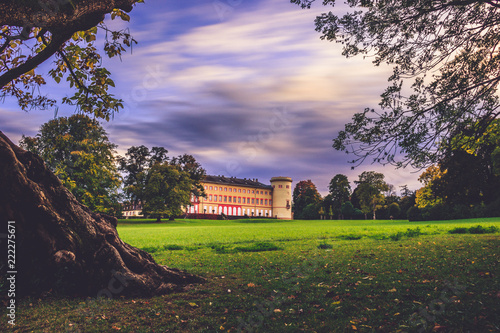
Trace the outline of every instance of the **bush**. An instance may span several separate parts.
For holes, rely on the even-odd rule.
[[[453,234],[464,234],[468,232],[468,229],[464,227],[458,227],[448,231],[448,233]]]
[[[494,233],[498,232],[498,228],[494,226],[486,227],[486,228],[480,225],[476,225],[478,226],[471,227],[469,228],[459,227],[449,230],[448,233],[453,234],[463,234],[467,233],[472,234],[479,234]]]
[[[490,233],[494,233],[498,231],[498,228],[494,226],[492,226],[485,228],[480,225],[477,225],[477,226],[469,228],[468,231],[471,234],[481,234]]]

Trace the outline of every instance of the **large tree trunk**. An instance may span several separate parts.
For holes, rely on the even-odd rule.
[[[116,230],[116,219],[102,214],[94,213],[78,202],[53,173],[48,169],[40,158],[14,145],[1,131],[0,134],[0,232],[2,247],[0,266],[3,278],[8,270],[6,263],[7,254],[5,237],[8,221],[15,221],[16,271],[16,294],[38,294],[51,291],[68,295],[112,296],[151,296],[165,293],[179,289],[188,284],[202,282],[202,278],[157,264],[149,254],[125,243],[119,237]]]

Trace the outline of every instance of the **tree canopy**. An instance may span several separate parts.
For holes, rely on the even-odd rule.
[[[111,214],[120,214],[119,196],[118,191],[121,181],[115,162],[114,154],[116,146],[109,141],[107,134],[98,121],[91,119],[87,116],[77,114],[70,117],[62,117],[51,120],[41,126],[40,131],[35,137],[29,137],[23,136],[20,143],[21,147],[40,156],[61,181],[65,187],[71,191],[79,201],[95,211]]]
[[[384,181],[385,176],[381,173],[379,173],[372,171],[366,171],[359,175],[359,180],[354,182],[357,184],[356,193],[360,203],[361,209],[365,215],[365,219],[368,213],[373,212],[373,219],[376,219],[376,210],[379,209],[384,202],[384,197],[383,192],[388,190],[388,184]]]
[[[445,0],[439,1],[419,0],[405,1],[383,0],[345,0],[351,9],[344,17],[325,12],[316,18],[316,30],[322,34],[321,39],[341,43],[343,48],[342,54],[348,57],[360,55],[372,58],[375,65],[386,64],[393,66],[393,74],[389,77],[390,85],[383,93],[379,111],[369,107],[362,112],[356,114],[334,140],[334,148],[352,153],[356,156],[351,162],[359,164],[369,158],[376,162],[393,164],[399,167],[410,165],[421,168],[439,161],[451,145],[453,138],[462,133],[465,127],[476,124],[471,140],[478,140],[499,113],[498,85],[500,81],[500,0]],[[304,8],[310,7],[314,0],[290,0]],[[325,0],[322,4],[334,6],[336,0]]]
[[[136,42],[127,30],[111,31],[103,22],[106,14],[111,14],[111,18],[118,17],[126,21],[130,20],[127,12],[131,11],[135,3],[143,2],[143,0],[52,0],[44,1],[27,0],[23,1],[1,1],[0,6],[0,98],[11,96],[17,98],[19,106],[24,110],[36,108],[43,109],[54,107],[58,102],[49,96],[41,95],[38,88],[46,83],[45,77],[35,70],[39,65],[55,56],[54,63],[48,74],[57,83],[65,79],[75,91],[73,96],[63,98],[62,103],[74,105],[81,111],[107,120],[123,106],[122,101],[111,94],[110,89],[114,84],[109,71],[103,67],[101,53],[105,53],[108,57],[120,56],[126,49]],[[105,34],[105,43],[102,51],[98,50],[95,44],[97,31],[102,30]]]
[[[304,218],[304,212],[309,213],[314,213],[316,216],[319,209],[319,204],[321,203],[322,199],[314,183],[310,180],[304,181],[304,180],[298,182],[295,187],[293,193],[293,208],[294,218],[299,219]],[[304,209],[311,204],[307,211]]]

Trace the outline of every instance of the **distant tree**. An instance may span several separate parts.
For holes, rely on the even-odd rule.
[[[324,210],[322,211],[323,207],[321,207],[320,203],[310,203],[304,208],[300,216],[300,219],[309,220],[316,220],[321,218],[323,212],[324,215]]]
[[[116,146],[109,141],[107,134],[98,121],[91,119],[87,116],[77,114],[70,117],[62,117],[51,120],[41,126],[39,133],[34,137],[23,136],[20,142],[20,146],[27,150],[40,156],[48,166],[58,177],[66,188],[70,190],[80,202],[87,206],[92,210],[118,216],[121,212],[120,197],[118,191],[121,181],[115,162],[114,154]]]
[[[190,203],[191,192],[194,184],[188,172],[184,171],[178,166],[172,165],[167,162],[162,163],[155,163],[152,167],[138,175],[138,184],[144,184],[141,186],[136,186],[131,189],[136,197],[140,198],[143,205],[142,213],[146,216],[150,216],[156,218],[159,223],[162,217],[166,216],[173,217],[182,214],[182,207],[187,207]]]
[[[125,191],[134,202],[141,202],[143,206],[143,214],[161,219],[162,216],[173,216],[181,214],[181,208],[190,205],[190,196],[204,196],[205,192],[201,182],[205,176],[206,172],[193,156],[186,154],[170,159],[167,155],[168,151],[162,147],[153,147],[150,151],[146,146],[130,147],[125,156],[119,158],[120,170],[125,173]],[[190,187],[187,202],[184,196],[187,175]]]
[[[464,134],[456,137],[453,143],[454,148],[448,151],[438,163],[442,176],[435,180],[432,186],[432,190],[435,195],[443,197],[446,204],[451,206],[462,205],[468,206],[482,204],[489,204],[500,197],[500,176],[496,170],[497,169],[495,160],[500,147],[500,120],[494,120],[481,137],[480,139],[475,139],[472,134],[478,131],[473,128],[479,125],[471,125],[463,130]]]
[[[369,108],[353,116],[353,121],[345,126],[334,141],[334,148],[354,153],[356,157],[353,162],[360,163],[370,156],[375,162],[390,163],[400,166],[411,165],[422,168],[437,162],[450,147],[451,139],[463,128],[472,123],[479,124],[473,136],[477,138],[483,134],[483,130],[499,115],[500,102],[498,97],[500,49],[500,3],[496,0],[452,0],[432,1],[426,0],[404,1],[374,0],[346,0],[346,4],[353,8],[343,16],[337,16],[331,12],[322,14],[316,18],[316,30],[322,34],[321,39],[342,43],[343,53],[346,57],[361,55],[371,57],[375,65],[388,64],[393,66],[393,73],[388,80],[392,83],[382,95],[381,112]],[[314,0],[290,0],[308,8]],[[325,0],[322,4],[335,6],[336,0]],[[412,79],[412,94],[404,83]]]
[[[336,174],[331,180],[329,186],[329,192],[332,198],[332,207],[335,214],[341,215],[341,208],[343,203],[349,200],[351,193],[351,188],[347,176],[340,174]],[[339,215],[339,220],[341,217]]]
[[[293,192],[293,212],[296,219],[301,219],[303,211],[309,204],[318,205],[322,200],[321,196],[317,190],[316,186],[314,184],[310,179],[306,181],[299,181],[296,185]]]
[[[205,170],[196,160],[192,155],[185,154],[173,158],[171,162],[172,165],[177,166],[183,171],[187,172],[193,182],[192,194],[198,197],[205,196],[205,192],[201,182],[204,178],[206,174]]]
[[[399,206],[396,202],[392,202],[394,203],[389,204],[388,208],[388,212],[389,214],[391,219],[396,218],[400,215],[401,211],[400,207]]]
[[[355,212],[355,208],[354,207],[350,201],[347,201],[342,204],[341,210],[342,214],[345,218],[349,218],[351,219]]]
[[[333,206],[333,202],[332,195],[330,194],[328,194],[323,198],[322,203],[322,207],[323,207],[325,212],[328,212],[329,218],[330,219],[332,219],[332,217],[334,214],[332,207]]]
[[[414,194],[414,192],[409,189],[407,185],[402,185],[404,186],[400,186],[401,190],[400,193],[401,191],[401,197],[408,197]]]
[[[433,190],[433,185],[439,178],[443,176],[442,172],[438,166],[430,166],[421,174],[418,180],[425,186],[416,191],[416,204],[418,208],[423,208],[433,206],[444,202],[443,198],[437,195]]]
[[[138,203],[138,197],[133,197],[133,193],[130,190],[132,186],[138,186],[138,175],[148,169],[151,165],[151,155],[149,148],[143,145],[139,146],[133,146],[128,149],[124,157],[120,156],[117,159],[120,171],[124,172],[125,174],[123,185],[124,185],[126,194],[131,198],[133,202]]]
[[[380,208],[384,202],[384,197],[383,192],[388,190],[388,185],[384,180],[385,176],[381,173],[379,173],[372,171],[365,171],[359,176],[359,180],[354,182],[357,184],[357,195],[360,201],[361,209],[365,215],[365,218],[367,218],[367,214],[371,212],[373,213],[373,219],[376,219],[376,210]]]

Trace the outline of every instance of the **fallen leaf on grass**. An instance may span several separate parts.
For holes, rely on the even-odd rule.
[[[253,283],[248,283],[247,286],[251,288],[255,287],[255,284]]]

